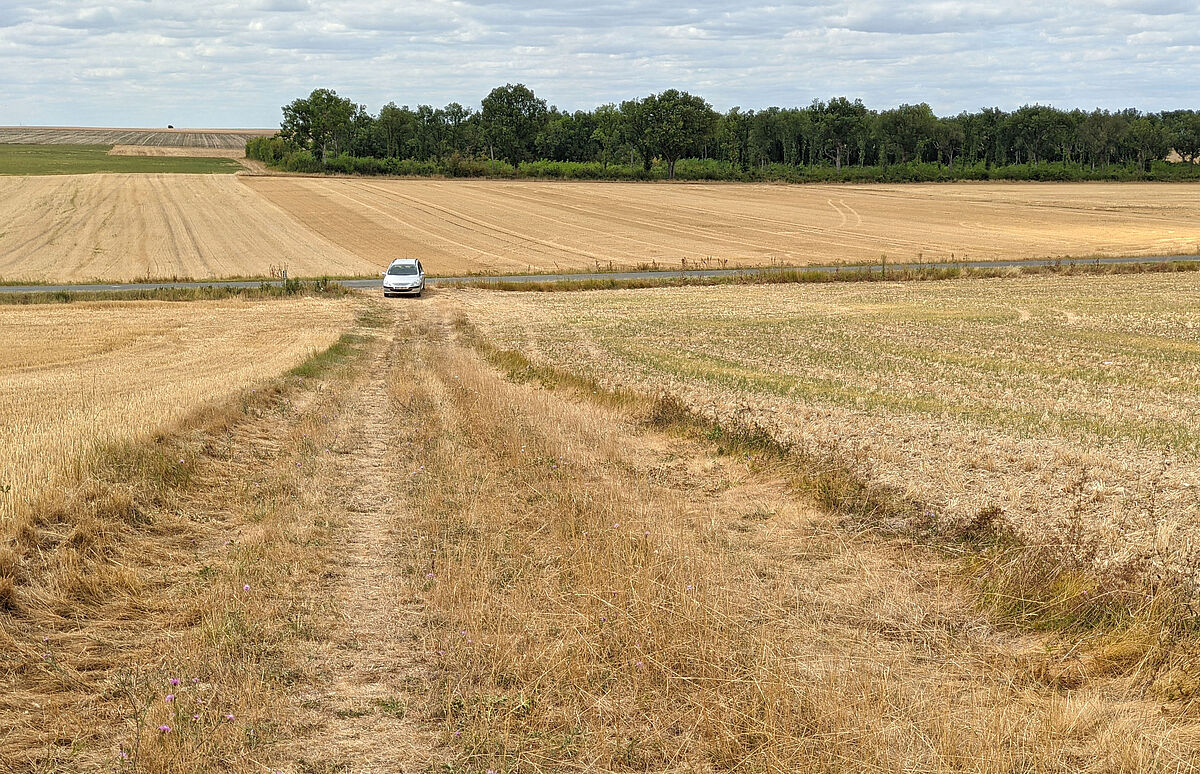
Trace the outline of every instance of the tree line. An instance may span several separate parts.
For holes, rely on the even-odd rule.
[[[682,159],[691,177],[862,178],[890,174],[904,180],[904,169],[922,169],[937,179],[987,176],[990,169],[998,176],[1054,177],[1054,170],[1085,178],[1089,172],[1111,176],[1114,167],[1127,174],[1145,174],[1174,151],[1191,168],[1200,158],[1200,113],[1188,109],[1147,114],[1138,110],[1066,110],[1031,104],[1012,111],[990,108],[939,117],[924,103],[874,111],[859,100],[837,97],[802,107],[717,111],[701,97],[676,89],[571,113],[550,105],[522,83],[494,88],[475,109],[455,102],[444,107],[386,104],[377,114],[329,89],[319,89],[285,106],[278,136],[251,140],[246,153],[269,163],[302,171],[493,174],[498,170],[568,170],[574,164],[581,176],[674,177]]]

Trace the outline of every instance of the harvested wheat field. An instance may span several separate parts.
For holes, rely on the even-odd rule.
[[[49,281],[132,280],[143,278],[207,278],[268,275],[273,267],[286,266],[292,276],[375,274],[386,260],[360,257],[318,236],[228,175],[146,174],[96,174],[0,178],[0,269],[0,279]]]
[[[152,145],[115,145],[108,151],[108,155],[121,156],[167,157],[184,158],[230,158],[241,159],[245,157],[245,147],[187,147]]]
[[[274,135],[274,129],[160,129],[61,127],[0,127],[0,143],[57,144],[75,145],[80,144],[158,146],[172,146],[179,147],[244,149],[246,142],[253,137]]]
[[[284,371],[335,341],[350,321],[349,306],[344,302],[307,299],[293,303],[265,301],[87,303],[30,307],[0,306],[0,340],[7,342],[0,357],[0,483],[10,488],[0,502],[0,523],[6,527],[1,543],[12,536],[12,518],[26,504],[44,497],[60,482],[59,476],[78,477],[93,450],[160,432],[205,404],[222,400]]]
[[[724,423],[753,423],[816,460],[833,456],[849,461],[868,480],[883,482],[924,506],[923,518],[963,524],[995,509],[1028,540],[1068,545],[1108,576],[1183,580],[1200,585],[1200,277],[1180,275],[1014,279],[901,284],[803,285],[509,296],[468,295],[469,318],[488,336],[541,362],[577,369],[606,383],[675,394],[704,415]]]
[[[244,183],[332,242],[366,258],[384,254],[420,257],[436,273],[549,271],[641,266],[664,268],[875,262],[884,254],[889,261],[1006,259],[1057,256],[1190,254],[1200,252],[1200,188],[1186,184],[984,184],[873,186],[596,183],[318,179],[259,177]]]

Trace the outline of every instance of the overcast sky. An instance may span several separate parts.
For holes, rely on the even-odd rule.
[[[677,87],[702,95],[719,109],[801,105],[835,95],[857,96],[876,109],[925,100],[941,115],[993,105],[1008,109],[1035,102],[1063,107],[1199,108],[1200,15],[1196,0],[1055,0],[787,2],[740,7],[726,0],[491,2],[484,0],[255,0],[206,2],[134,0],[97,4],[43,0],[0,0],[0,124],[128,126],[266,127],[279,125],[281,105],[318,87],[330,87],[375,111],[385,102],[477,105],[493,86],[522,81],[550,103],[573,110]]]

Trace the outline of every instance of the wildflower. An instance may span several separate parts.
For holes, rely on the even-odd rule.
[[[44,643],[49,643],[49,638],[50,637],[46,636],[42,638]]]
[[[225,714],[224,717],[227,721],[233,721],[236,717],[231,713],[227,714]]]
[[[614,523],[613,526],[614,530],[615,529],[620,527],[620,523]]]
[[[186,461],[182,458],[178,460],[180,464],[184,464],[185,462]]]
[[[192,680],[193,683],[197,684],[200,682],[200,678],[196,677],[195,676]]]
[[[171,678],[170,677],[169,682],[172,686],[177,686],[180,684],[180,680],[177,678]]]
[[[129,756],[128,752],[125,750],[121,750],[119,754],[120,758],[124,760],[128,760]]]
[[[648,537],[650,536],[650,532],[649,531],[645,531],[644,534],[644,536]]]
[[[430,572],[425,574],[426,579],[431,579],[435,578],[434,573]]]
[[[250,585],[248,584],[244,584],[243,589],[243,591],[247,591],[246,592],[250,591]]]
[[[166,724],[158,726],[158,730],[163,733],[168,733],[172,730],[170,726]]]
[[[686,586],[686,590],[690,591],[694,589],[694,587],[691,583]]]
[[[641,668],[643,667],[643,663],[640,659],[635,662],[636,667]]]
[[[173,702],[175,698],[175,694],[167,694],[165,697],[164,701],[165,703],[169,703]]]
[[[192,717],[193,721],[198,721],[200,716],[198,714],[194,714]]]

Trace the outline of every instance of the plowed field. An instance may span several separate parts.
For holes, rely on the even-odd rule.
[[[273,266],[286,266],[292,276],[370,274],[378,271],[373,263],[318,236],[228,175],[97,174],[0,178],[0,277],[6,280],[79,281],[182,277],[203,278],[266,275]]]
[[[244,183],[331,241],[365,258],[388,255],[421,257],[435,273],[527,271],[646,265],[661,268],[782,264],[795,265],[888,260],[895,261],[1109,255],[1153,255],[1200,252],[1200,187],[1184,184],[979,184],[880,186],[679,185],[608,183],[326,179],[258,177]]]

